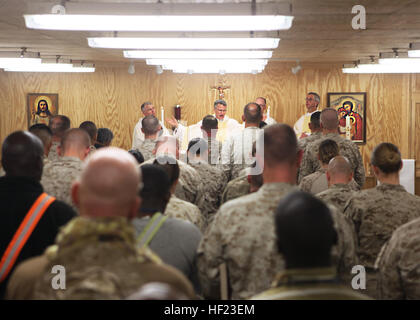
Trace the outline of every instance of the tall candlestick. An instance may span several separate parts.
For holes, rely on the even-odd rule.
[[[270,108],[272,107],[268,106],[267,111],[267,118],[271,117],[270,116]]]
[[[163,126],[164,124],[164,108],[165,107],[161,106],[161,122]]]
[[[346,119],[346,138],[347,140],[351,140],[351,121],[349,116],[347,116]]]

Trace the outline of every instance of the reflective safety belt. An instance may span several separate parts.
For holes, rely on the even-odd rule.
[[[141,233],[137,238],[138,244],[139,247],[142,248],[146,247],[150,242],[153,238],[162,225],[166,220],[168,216],[163,215],[159,212],[158,212],[153,215],[153,216],[149,222]]]
[[[46,193],[42,193],[33,204],[18,228],[2,257],[0,263],[0,283],[5,280],[8,275],[13,267],[21,251],[35,228],[41,218],[47,209],[50,205],[55,199],[55,198],[51,196]]]

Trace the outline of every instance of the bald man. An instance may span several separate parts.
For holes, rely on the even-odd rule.
[[[258,127],[262,119],[262,109],[257,103],[253,102],[246,104],[243,110],[242,120],[245,122],[244,130],[232,133],[222,146],[221,159],[224,170],[229,181],[239,176],[239,172],[245,168],[251,166],[255,160],[252,156],[252,148],[253,144],[258,138],[262,131],[263,130]]]
[[[277,272],[284,268],[284,262],[277,250],[273,220],[273,214],[280,200],[289,193],[296,190],[296,175],[302,152],[298,149],[296,136],[292,128],[284,124],[274,124],[266,128],[258,141],[264,146],[264,155],[256,154],[259,165],[264,165],[263,176],[264,183],[258,191],[227,202],[221,206],[213,221],[207,229],[198,249],[198,264],[199,274],[204,295],[211,298],[217,298],[220,281],[219,264],[226,263],[229,280],[228,285],[232,293],[232,299],[246,299],[269,288]],[[353,232],[341,214],[335,214],[334,220],[339,239],[338,244],[333,250],[333,260],[339,271],[349,272],[349,266],[353,266],[356,261]]]
[[[334,205],[342,212],[344,212],[344,209],[347,202],[352,196],[356,194],[356,190],[354,189],[355,183],[353,179],[353,173],[350,162],[345,157],[341,156],[336,156],[330,160],[326,173],[326,177],[328,182],[329,188],[317,194],[317,197],[325,201]]]
[[[154,157],[153,150],[155,149],[156,141],[161,131],[162,127],[158,119],[154,115],[150,115],[143,118],[141,131],[143,132],[144,136],[144,140],[140,142],[138,146],[138,150],[142,153],[145,161],[146,161]]]
[[[98,150],[88,158],[79,180],[72,185],[72,197],[79,210],[80,216],[76,218],[61,231],[54,246],[50,247],[44,255],[28,261],[20,266],[13,275],[16,289],[11,291],[9,298],[20,298],[18,287],[25,286],[33,287],[33,281],[39,277],[35,292],[30,292],[26,298],[47,299],[122,299],[133,293],[144,283],[156,281],[167,283],[179,290],[189,297],[194,297],[192,286],[179,271],[165,265],[148,249],[139,250],[136,243],[135,232],[130,220],[136,216],[141,200],[138,195],[141,180],[136,161],[130,154],[121,149],[111,147]],[[51,272],[53,265],[62,265],[65,269],[67,282],[65,290],[55,289],[51,286],[54,276]]]
[[[31,208],[35,210],[37,201],[48,201],[40,183],[43,167],[44,148],[41,140],[31,133],[22,131],[18,131],[11,134],[4,140],[2,148],[2,162],[6,175],[0,178],[0,205],[1,209],[0,222],[0,259],[5,258],[5,252]],[[0,278],[4,278],[0,282],[0,298],[3,298],[10,277],[17,264],[29,258],[42,254],[49,245],[53,244],[60,227],[64,225],[73,218],[76,214],[70,207],[61,201],[56,200],[51,203],[46,202],[46,209],[43,214],[41,213],[39,221],[32,224],[34,228],[32,232],[22,233],[20,236],[27,235],[28,239],[17,256],[16,262],[10,264],[8,268],[5,264],[0,266]],[[2,273],[7,269],[11,271]],[[42,211],[42,206],[37,209]]]
[[[358,146],[350,140],[348,140],[340,136],[338,129],[339,124],[337,111],[332,108],[327,108],[321,111],[321,117],[322,137],[319,139],[307,145],[302,161],[299,177],[299,183],[302,178],[314,172],[320,168],[320,165],[318,159],[318,151],[320,143],[326,139],[333,139],[337,144],[340,151],[340,155],[345,156],[349,161],[351,165],[354,178],[360,188],[362,188],[365,182],[365,171],[362,158]]]
[[[82,169],[83,161],[86,158],[90,151],[91,140],[85,130],[73,128],[67,131],[63,136],[60,144],[58,147],[58,153],[60,157],[56,161],[51,161],[45,165],[41,183],[45,191],[50,194],[72,206],[76,210],[77,210],[71,199],[71,188],[72,184],[78,177]]]

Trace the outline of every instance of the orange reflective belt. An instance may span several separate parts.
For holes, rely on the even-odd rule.
[[[43,192],[37,199],[32,206],[26,215],[24,219],[17,230],[3,255],[0,262],[0,283],[5,280],[15,263],[17,258],[39,221],[47,209],[50,205],[55,199],[55,198]]]

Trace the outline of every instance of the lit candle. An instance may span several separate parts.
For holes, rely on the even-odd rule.
[[[351,140],[351,123],[350,118],[348,115],[346,118],[346,138],[347,140]]]
[[[161,120],[163,126],[164,124],[164,108],[165,107],[161,106]]]

